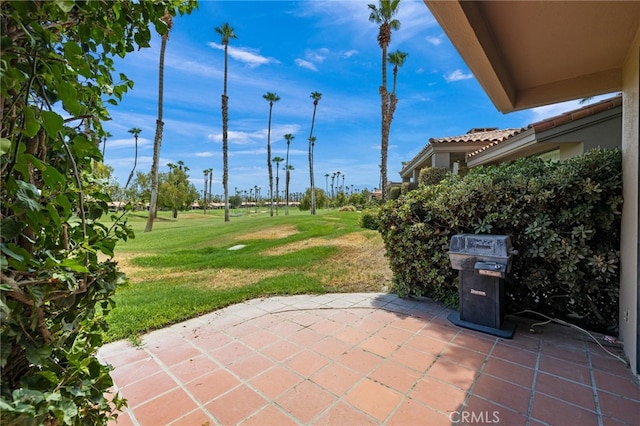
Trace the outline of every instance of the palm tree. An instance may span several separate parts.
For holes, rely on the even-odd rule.
[[[276,216],[278,215],[279,195],[279,165],[283,160],[284,162],[284,158],[277,156],[272,160],[276,165]],[[273,200],[272,198],[271,203],[273,206]]]
[[[259,189],[261,189],[256,185],[255,187],[254,185],[255,201],[255,211],[257,214],[258,208],[259,190]]]
[[[222,136],[223,148],[223,181],[224,193],[225,215],[225,222],[229,222],[230,218],[229,213],[228,186],[228,107],[227,84],[228,60],[228,48],[229,38],[237,39],[233,29],[228,23],[224,23],[221,27],[216,27],[215,30],[221,37],[221,41],[224,46],[224,76],[223,83],[222,106],[222,110],[223,132]]]
[[[269,113],[268,128],[267,151],[267,159],[269,179],[270,197],[270,216],[273,216],[273,176],[271,162],[271,150],[270,139],[271,121],[273,104],[281,99],[276,94],[271,92],[268,92],[262,97],[269,102]]]
[[[204,177],[204,181],[203,202],[203,206],[204,214],[206,214],[207,208],[207,188],[209,175],[210,169],[206,169],[203,171]]]
[[[391,124],[395,110],[397,102],[396,92],[397,80],[397,76],[399,67],[403,66],[406,60],[408,53],[397,50],[395,52],[389,53],[388,58],[388,62],[395,67],[393,67],[393,81],[392,92],[390,97],[389,114],[389,124]]]
[[[321,92],[312,92],[310,96],[313,100],[314,107],[311,127],[309,139],[309,163],[310,175],[311,197],[311,214],[315,216],[316,210],[315,187],[314,181],[313,164],[313,150],[315,143],[316,138],[313,135],[313,131],[317,106],[318,103],[322,96]]]
[[[287,147],[285,163],[286,176],[285,181],[286,179],[286,185],[285,196],[286,200],[285,211],[285,215],[288,215],[289,193],[288,195],[289,179],[289,155],[290,145],[291,141],[295,138],[291,133],[283,135],[287,143]]]
[[[285,207],[285,215],[288,215],[289,211],[289,194],[290,176],[290,172],[295,168],[291,165],[287,164],[285,167],[286,172],[285,191],[286,204]]]
[[[382,51],[382,81],[379,91],[381,98],[381,109],[382,113],[381,126],[381,172],[382,192],[382,201],[386,200],[387,196],[385,188],[387,180],[387,165],[388,145],[390,126],[392,118],[389,113],[389,107],[390,101],[387,89],[387,51],[391,38],[391,31],[400,29],[400,21],[393,18],[398,12],[398,7],[401,0],[379,0],[379,8],[372,4],[367,5],[370,10],[369,21],[379,25],[379,31],[377,39]]]
[[[331,193],[331,197],[333,200],[334,196],[334,184],[336,176],[336,172],[333,172],[332,176]]]
[[[209,197],[207,203],[207,204],[211,202],[212,198],[212,188],[213,174],[213,170],[214,169],[211,168],[207,169],[209,173],[209,189],[208,193]]]
[[[110,132],[106,131],[105,131],[103,136],[102,155],[102,159],[104,163],[105,152],[107,139],[113,135]]]
[[[139,128],[133,128],[128,131],[128,132],[133,134],[134,135],[135,143],[135,149],[134,164],[132,169],[128,177],[127,181],[125,185],[124,190],[126,190],[133,177],[137,165],[138,147],[138,137],[142,130]]]
[[[164,62],[166,46],[173,23],[172,17],[167,10],[161,20],[167,26],[166,31],[162,36],[161,43],[159,65],[158,106],[158,114],[156,122],[156,130],[154,140],[154,147],[151,171],[151,187],[149,211],[148,218],[144,232],[151,232],[153,227],[154,220],[157,214],[158,189],[159,185],[158,173],[161,145],[163,133],[163,98],[164,76]]]
[[[325,190],[327,194],[329,193],[328,188],[328,180],[329,174],[327,173],[323,176],[325,176]]]

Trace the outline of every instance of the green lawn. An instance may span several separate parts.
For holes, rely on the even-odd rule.
[[[106,341],[135,337],[143,333],[239,302],[260,296],[349,291],[384,291],[390,277],[381,239],[376,232],[360,228],[358,224],[359,213],[322,210],[315,216],[292,208],[288,217],[281,208],[278,216],[270,217],[266,208],[257,212],[244,210],[232,211],[231,221],[225,224],[222,211],[180,213],[176,221],[163,211],[155,222],[153,233],[143,233],[146,217],[134,213],[128,221],[135,231],[136,238],[120,244],[116,250],[116,258],[131,281],[118,289],[115,297],[116,307],[108,316],[109,328]],[[236,251],[228,248],[240,245],[245,245]]]

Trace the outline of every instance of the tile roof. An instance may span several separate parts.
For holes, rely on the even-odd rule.
[[[532,124],[528,125],[526,129],[521,129],[521,131],[514,134],[513,136],[526,130],[533,129],[533,132],[539,132],[563,125],[585,117],[599,113],[622,105],[622,94],[617,96],[574,110],[563,113]],[[491,143],[477,150],[467,154],[468,159],[490,148],[511,137],[511,135],[501,140],[491,141]]]
[[[540,132],[549,129],[592,115],[617,107],[622,105],[622,95],[617,95],[617,96],[574,110],[531,124],[527,127],[532,128],[537,132]]]
[[[438,138],[430,138],[428,142],[432,144],[449,143],[471,143],[475,142],[496,143],[509,138],[521,132],[526,129],[520,128],[511,128],[509,129],[473,129],[463,135]]]

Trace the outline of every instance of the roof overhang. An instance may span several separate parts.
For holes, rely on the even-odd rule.
[[[430,10],[497,108],[504,113],[542,105],[618,91],[622,89],[622,67],[630,46],[640,27],[640,1],[445,1],[423,0]]]
[[[489,149],[478,151],[473,156],[468,156],[466,161],[468,167],[474,167],[486,164],[492,161],[498,161],[515,151],[524,151],[535,145],[538,142],[536,138],[535,130],[531,128],[523,132],[489,148]]]
[[[421,167],[424,163],[428,161],[430,162],[430,158],[433,154],[434,150],[432,144],[427,144],[415,157],[400,170],[399,174],[403,179],[407,178],[411,178],[415,169]]]

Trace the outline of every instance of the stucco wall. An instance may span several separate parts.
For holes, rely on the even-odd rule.
[[[605,113],[596,122],[584,120],[583,123],[576,123],[584,127],[573,128],[572,126],[564,126],[566,130],[561,127],[557,129],[538,133],[539,140],[546,142],[556,142],[560,143],[577,142],[583,142],[585,151],[597,147],[609,149],[615,148],[619,148],[621,143],[622,121],[620,116],[621,112],[621,107]],[[547,134],[551,137],[547,141]],[[584,123],[590,123],[587,127]]]
[[[639,71],[640,53],[640,29],[631,46],[623,71],[623,115],[622,138],[623,162],[623,191],[624,201],[622,223],[621,256],[620,317],[620,337],[624,342],[625,353],[629,358],[632,370],[637,376],[638,372],[638,309],[639,265],[639,225],[640,217],[638,207],[640,195],[638,182],[640,165],[639,140],[640,125],[639,121],[640,111],[640,75]]]

